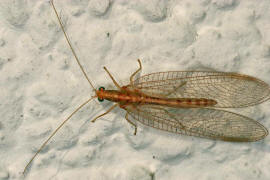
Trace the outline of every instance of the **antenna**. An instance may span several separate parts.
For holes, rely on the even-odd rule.
[[[96,90],[88,77],[81,64],[76,53],[73,48],[69,39],[65,30],[64,31],[64,27],[60,17],[54,5],[54,4],[53,0],[50,1],[50,2],[53,8],[56,15],[62,31],[63,31],[65,38],[75,58],[77,63],[79,66],[85,77],[89,83],[91,87],[95,92],[98,90]]]

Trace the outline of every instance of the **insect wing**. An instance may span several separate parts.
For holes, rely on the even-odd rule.
[[[187,108],[183,109],[166,107],[155,105],[143,105],[139,106],[126,106],[126,111],[127,109],[129,119],[138,121],[143,124],[154,128],[170,132],[187,135],[196,136],[227,141],[244,142],[252,141],[256,141],[264,138],[268,133],[267,129],[259,123],[247,117],[234,113],[222,110],[217,109],[199,108]]]
[[[264,102],[270,98],[270,89],[269,85],[262,81],[254,77],[249,76],[235,73],[218,72],[190,71],[172,71],[168,72],[161,72],[145,75],[137,79],[133,83],[133,88],[134,88],[147,95],[157,97],[180,98],[201,98],[212,99],[218,102],[214,107],[227,108],[245,107],[255,105]],[[132,89],[132,86],[128,87]]]

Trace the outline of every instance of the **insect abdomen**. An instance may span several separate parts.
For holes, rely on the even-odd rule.
[[[157,98],[146,98],[145,101],[145,103],[161,105],[173,107],[187,108],[190,107],[200,107],[213,106],[218,103],[217,102],[213,100],[209,99],[201,98],[167,98],[169,99],[163,98],[165,99]]]

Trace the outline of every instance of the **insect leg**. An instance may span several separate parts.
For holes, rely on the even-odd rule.
[[[133,86],[133,79],[136,74],[140,71],[141,71],[142,67],[140,59],[138,59],[139,67],[139,69],[134,72],[130,77],[130,86],[134,87]]]
[[[131,125],[133,125],[135,129],[134,134],[135,136],[137,132],[137,125],[130,120],[128,118],[128,113],[126,113],[125,118]]]
[[[123,90],[122,89],[120,86],[115,80],[106,67],[103,67],[110,77],[115,85],[119,90]]]
[[[185,126],[181,124],[183,123],[179,122],[179,120],[172,114],[168,111],[166,109],[154,106],[151,106],[151,108],[156,109],[162,111],[168,115],[171,119],[174,119],[177,124],[184,130],[186,130]]]
[[[166,94],[165,97],[166,97],[174,93],[180,88],[186,84],[187,82],[186,81],[182,83],[171,91]]]
[[[97,121],[95,120],[107,114],[111,111],[117,106],[119,105],[117,104],[115,104],[109,108],[106,112],[94,118],[91,122],[95,123],[93,122]]]

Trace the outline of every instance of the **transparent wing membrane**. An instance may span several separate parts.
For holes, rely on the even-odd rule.
[[[189,71],[173,71],[169,72],[161,72],[149,74],[143,76],[133,81],[133,87],[130,86],[129,88],[133,88],[138,90],[145,94],[152,96],[158,97],[179,98],[201,98],[212,99],[218,102],[214,107],[226,108],[230,108],[245,107],[255,105],[264,102],[270,98],[270,89],[269,85],[262,81],[254,77],[249,76],[235,73],[217,72]]]
[[[267,129],[259,123],[247,117],[241,115],[226,111],[217,109],[199,108],[187,108],[183,109],[152,105],[143,105],[141,106],[129,106],[125,107],[129,115],[129,118],[138,121],[147,126],[166,131],[181,134],[193,136],[197,136],[206,138],[222,140],[226,141],[245,142],[252,141],[256,141],[264,138],[268,133]]]

